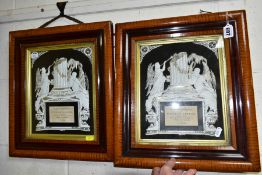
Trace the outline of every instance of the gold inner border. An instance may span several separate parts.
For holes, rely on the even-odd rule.
[[[95,43],[89,42],[84,42],[86,43],[66,44],[62,44],[52,45],[46,46],[32,47],[26,49],[26,86],[27,84],[26,91],[26,138],[29,139],[33,139],[54,140],[67,140],[88,141],[96,141],[97,139],[96,116],[96,90],[95,92],[96,86],[95,62],[96,58],[95,51],[96,53],[95,47]],[[43,51],[58,50],[67,49],[82,48],[84,47],[90,47],[92,50],[92,81],[93,95],[92,93],[93,105],[93,116],[94,134],[95,135],[91,135],[69,134],[38,134],[32,133],[32,74],[31,70],[32,66],[31,57],[31,53],[37,51]]]
[[[136,106],[135,115],[135,141],[137,144],[150,145],[164,145],[187,146],[229,146],[231,142],[230,139],[230,126],[229,122],[230,122],[229,110],[228,97],[227,78],[226,57],[225,55],[224,40],[222,35],[203,35],[199,36],[190,36],[162,39],[157,39],[137,41],[135,43],[135,56],[136,54],[135,63],[135,102]],[[140,98],[140,47],[145,46],[176,43],[181,43],[203,41],[212,41],[216,40],[217,42],[219,65],[220,80],[221,86],[222,109],[224,128],[224,140],[201,140],[181,139],[177,140],[173,139],[141,139],[140,103],[141,103]]]

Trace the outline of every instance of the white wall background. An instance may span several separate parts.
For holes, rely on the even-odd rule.
[[[10,158],[8,154],[8,130],[9,122],[8,105],[9,101],[8,92],[9,87],[8,82],[9,76],[8,72],[9,62],[9,46],[8,42],[9,38],[9,31],[33,28],[36,28],[59,13],[55,6],[56,1],[50,0],[0,0],[0,125],[0,175],[99,175],[150,175],[152,170],[146,169],[139,169],[117,168],[113,167],[113,163],[109,162],[70,161],[66,160],[33,159],[25,158]],[[252,69],[255,94],[259,138],[260,140],[260,150],[262,150],[262,120],[261,116],[262,112],[262,51],[261,45],[262,41],[261,30],[262,32],[262,0],[85,0],[69,0],[65,13],[71,15],[85,22],[89,22],[110,20],[114,23],[166,17],[171,17],[198,14],[201,9],[208,11],[214,12],[243,9],[247,10],[247,16],[250,42]],[[72,22],[62,19],[52,24],[52,26],[73,24]],[[205,175],[209,174],[214,175],[227,173],[221,173],[199,172],[198,175]],[[243,173],[246,174],[262,174],[262,173]],[[45,12],[40,12],[42,8]],[[239,173],[229,173],[232,175]]]

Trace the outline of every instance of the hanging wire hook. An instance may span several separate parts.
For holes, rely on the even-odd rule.
[[[64,16],[64,11],[65,7],[68,2],[69,1],[66,1],[62,2],[57,2],[56,4],[58,9],[59,9],[61,17],[63,14]]]
[[[66,1],[62,2],[58,2],[56,3],[58,10],[59,8],[60,13],[59,15],[45,23],[38,28],[44,28],[56,20],[62,17],[66,18],[70,20],[79,24],[83,23],[83,22],[77,19],[70,16],[64,14],[65,7],[68,2],[69,1]]]

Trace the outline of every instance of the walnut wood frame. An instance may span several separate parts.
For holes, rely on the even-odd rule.
[[[176,169],[182,169],[195,168],[199,170],[206,171],[245,172],[260,171],[260,162],[257,131],[256,116],[253,90],[247,27],[245,11],[232,11],[226,12],[180,17],[134,22],[116,24],[116,75],[114,93],[115,102],[114,107],[115,123],[115,158],[114,162],[115,166],[128,167],[150,168],[161,165],[170,158],[176,158]],[[193,36],[209,34],[223,34],[223,28],[227,23],[227,19],[234,28],[235,37],[228,39],[224,39],[225,45],[228,74],[227,79],[230,108],[229,110],[230,124],[232,132],[230,136],[232,141],[230,146],[176,146],[160,145],[158,146],[150,145],[134,147],[134,117],[135,110],[134,91],[134,66],[132,62],[134,58],[134,54],[132,50],[132,37],[148,38],[155,35],[166,35],[175,34],[175,36]]]
[[[108,21],[102,22],[46,28],[10,32],[10,39],[9,86],[9,134],[9,155],[17,157],[47,158],[81,160],[110,161],[113,159],[113,131],[113,107],[112,103],[113,97],[113,64],[112,41],[112,23]],[[96,46],[96,74],[97,79],[95,79],[96,85],[95,93],[97,101],[96,104],[96,122],[95,126],[97,131],[97,140],[90,142],[83,140],[63,140],[40,139],[36,138],[32,139],[26,137],[26,120],[26,97],[25,97],[27,86],[25,79],[25,69],[26,65],[25,51],[28,46],[44,46],[52,44],[71,44],[80,42],[84,42],[90,38],[95,38]]]

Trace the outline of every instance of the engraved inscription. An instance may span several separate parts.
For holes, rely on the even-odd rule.
[[[197,106],[180,106],[177,108],[172,107],[174,106],[165,106],[165,126],[198,126],[198,117]]]
[[[73,123],[75,122],[74,113],[74,106],[51,106],[49,109],[49,119],[50,123]]]

